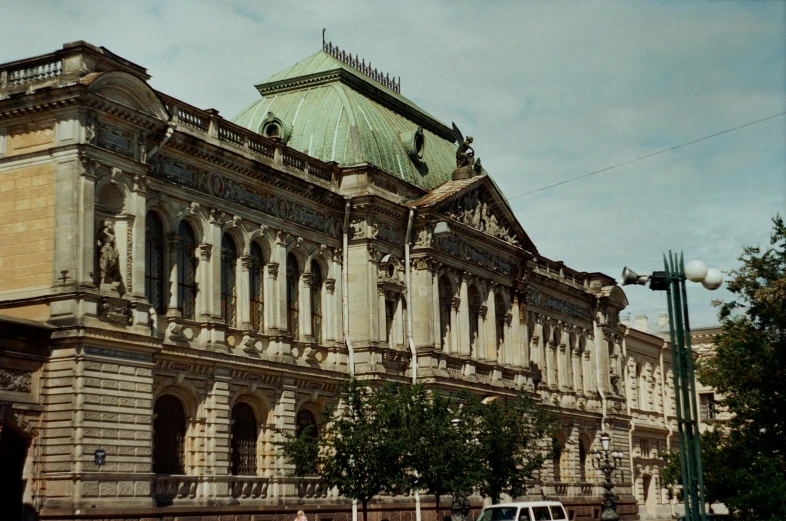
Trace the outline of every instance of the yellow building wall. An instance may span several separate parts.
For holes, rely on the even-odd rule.
[[[44,286],[50,286],[53,282],[54,230],[55,226],[54,217],[54,162],[4,171],[0,171],[0,291],[16,290]]]

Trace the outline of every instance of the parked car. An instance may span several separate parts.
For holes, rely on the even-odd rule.
[[[552,501],[537,501],[535,502],[518,502],[493,505],[484,508],[476,521],[567,521],[568,519],[566,512],[563,506],[560,502]]]

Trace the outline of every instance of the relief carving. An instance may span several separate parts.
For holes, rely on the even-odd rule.
[[[4,369],[0,368],[0,390],[30,393],[32,386],[32,373],[29,371],[14,369]]]
[[[134,304],[126,300],[106,297],[102,297],[98,305],[98,316],[107,321],[120,324],[133,325],[134,317]]]
[[[515,246],[520,246],[519,240],[509,227],[502,224],[493,209],[494,203],[489,201],[487,191],[476,189],[450,204],[444,211],[445,215],[456,221],[471,227],[479,231],[495,237]]]

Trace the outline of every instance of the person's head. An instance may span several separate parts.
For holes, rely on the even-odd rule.
[[[472,136],[467,136],[467,142],[469,143],[473,143],[474,140]]]
[[[305,514],[303,510],[299,510],[297,513],[297,516],[300,517],[304,516]]]

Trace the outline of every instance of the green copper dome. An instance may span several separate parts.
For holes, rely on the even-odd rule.
[[[430,190],[450,179],[456,164],[456,146],[451,129],[396,92],[347,65],[324,51],[321,51],[274,75],[256,86],[263,97],[235,116],[232,121],[258,133],[281,137],[288,146],[324,161],[335,161],[344,167],[369,163],[394,176],[426,190]]]

